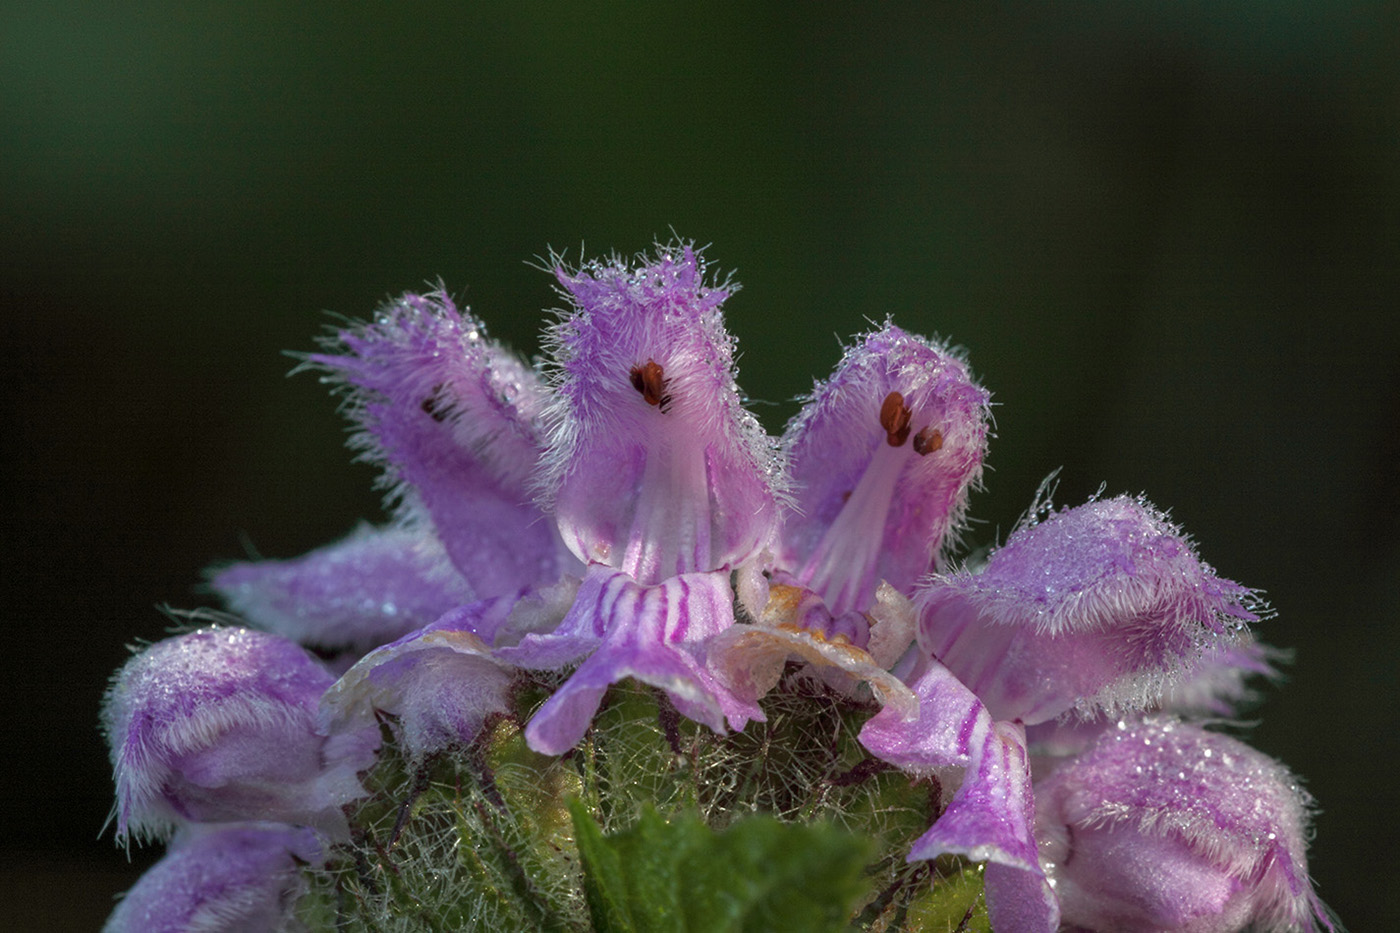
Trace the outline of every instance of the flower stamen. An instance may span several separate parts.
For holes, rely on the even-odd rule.
[[[447,420],[450,402],[444,404],[443,395],[447,387],[445,383],[439,383],[433,387],[430,394],[421,401],[420,409],[441,424]]]
[[[630,371],[631,384],[643,397],[647,404],[659,408],[664,412],[668,410],[671,397],[665,392],[666,384],[663,367],[652,359],[648,359],[646,365],[633,367]]]
[[[887,443],[893,447],[902,446],[909,436],[912,413],[910,407],[904,405],[904,396],[899,391],[892,391],[884,398],[879,415],[880,426],[887,432]]]
[[[943,437],[940,431],[929,425],[915,435],[912,446],[915,452],[922,456],[939,450],[943,444]]]

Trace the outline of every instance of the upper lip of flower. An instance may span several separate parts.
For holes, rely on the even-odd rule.
[[[771,541],[781,489],[775,448],[742,403],[733,373],[733,340],[724,328],[720,308],[731,289],[706,285],[702,260],[688,244],[680,244],[632,267],[620,261],[556,273],[574,307],[548,333],[555,360],[550,372],[555,396],[547,416],[551,428],[542,463],[541,488],[566,543],[579,559],[624,570],[640,583],[653,585],[677,574],[731,568],[752,559]]]
[[[1146,501],[1122,495],[1063,510],[1017,530],[976,572],[964,569],[930,579],[917,596],[920,617],[919,640],[925,651],[938,657],[985,700],[998,719],[1020,719],[1030,724],[1047,721],[1076,708],[1086,715],[1147,708],[1215,653],[1242,640],[1245,622],[1256,619],[1257,597],[1245,587],[1217,576],[1174,525]]]
[[[544,448],[544,412],[548,391],[536,373],[487,335],[484,325],[440,292],[426,296],[406,295],[383,308],[372,323],[343,330],[323,342],[327,352],[307,356],[305,365],[322,370],[346,396],[345,409],[359,430],[351,439],[364,458],[382,466],[398,524],[432,528],[456,568],[479,598],[494,596],[577,568],[560,544],[553,524],[531,500],[536,465]]]
[[[935,565],[947,539],[961,521],[970,489],[978,483],[987,437],[987,393],[973,381],[963,360],[945,346],[906,333],[889,322],[853,342],[829,379],[817,385],[783,435],[783,444],[796,481],[795,508],[786,512],[777,550],[779,563],[798,582],[820,593],[834,614],[868,608],[881,579],[906,592]]]

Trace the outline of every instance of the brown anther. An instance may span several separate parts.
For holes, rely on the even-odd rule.
[[[938,450],[942,447],[943,439],[942,433],[930,425],[923,429],[915,435],[912,446],[916,453],[922,456]]]
[[[443,404],[442,395],[446,384],[439,384],[434,386],[430,395],[422,401],[420,406],[422,410],[436,421],[441,423],[447,419],[450,404]]]
[[[904,398],[900,392],[894,390],[886,396],[882,404],[879,417],[881,427],[886,431],[889,446],[900,447],[907,439],[910,432],[911,409],[904,405]]]
[[[650,358],[644,366],[633,367],[630,372],[630,379],[633,386],[643,397],[647,404],[654,406],[664,406],[670,401],[669,396],[665,394],[665,382],[663,368]]]

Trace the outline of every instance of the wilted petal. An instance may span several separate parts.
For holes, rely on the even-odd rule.
[[[360,654],[427,625],[449,609],[473,601],[473,592],[449,559],[438,538],[423,528],[371,528],[365,525],[345,539],[292,560],[273,560],[232,564],[215,572],[210,583],[232,610],[257,627],[279,634],[305,645]]]
[[[988,393],[973,381],[965,363],[947,349],[888,324],[848,349],[830,380],[818,385],[783,437],[796,487],[794,506],[785,516],[777,562],[800,584],[820,593],[834,614],[869,608],[880,579],[907,593],[921,576],[930,571],[948,532],[962,520],[969,488],[980,477],[987,436]]]
[[[581,581],[574,576],[567,576],[552,584],[523,588],[513,598],[513,602],[503,602],[497,605],[508,606],[508,610],[499,609],[484,613],[472,606],[464,606],[447,613],[435,623],[433,627],[455,628],[473,632],[485,642],[498,648],[517,645],[525,635],[543,635],[556,632],[576,600]]]
[[[878,664],[887,669],[895,669],[903,659],[912,654],[909,650],[916,638],[916,622],[912,602],[902,593],[886,582],[877,587],[875,603],[868,612],[873,621],[870,631],[867,649]]]
[[[524,667],[554,670],[587,653],[587,658],[533,717],[524,732],[530,747],[547,754],[561,754],[575,745],[584,734],[608,686],[629,677],[662,689],[683,715],[721,731],[765,718],[755,704],[735,694],[714,675],[706,659],[704,641],[733,625],[733,595],[727,572],[681,574],[654,586],[640,586],[627,574],[595,566],[586,577],[572,609],[554,634],[524,636],[518,645],[497,650],[495,655]]]
[[[817,676],[832,687],[851,694],[859,683],[866,683],[882,706],[894,706],[901,715],[913,716],[919,704],[911,691],[867,650],[872,640],[871,619],[853,611],[839,619],[832,617],[822,600],[809,590],[780,584],[769,587],[769,598],[761,616],[753,624],[732,626],[714,637],[709,644],[709,653],[714,667],[738,695],[755,702],[778,684],[788,660],[796,659],[811,663]]]
[[[307,360],[347,387],[347,412],[363,429],[352,442],[366,451],[366,458],[385,466],[385,480],[404,501],[404,518],[420,522],[419,509],[426,513],[454,563],[480,599],[500,595],[532,583],[555,579],[573,561],[563,553],[554,528],[531,501],[534,470],[543,448],[540,418],[547,394],[534,372],[485,334],[484,326],[468,314],[460,313],[445,293],[423,296],[408,294],[379,310],[373,323],[341,332],[325,346],[348,352],[310,355]]]
[[[103,928],[104,933],[261,933],[280,928],[301,888],[298,863],[320,863],[322,849],[311,830],[274,823],[241,823],[195,828],[183,832],[163,858],[150,868],[120,902]]]
[[[678,574],[734,567],[752,558],[770,540],[777,509],[773,481],[778,472],[773,446],[741,402],[733,375],[733,338],[725,331],[720,307],[730,290],[704,285],[701,261],[689,246],[679,246],[634,269],[619,261],[590,264],[574,275],[559,269],[558,277],[577,307],[549,333],[557,365],[558,399],[550,444],[548,485],[562,538],[580,559],[626,571],[641,584],[655,584]]]
[[[461,607],[436,623],[367,654],[338,680],[321,700],[321,720],[328,729],[344,729],[374,723],[376,709],[397,717],[400,738],[410,758],[416,760],[452,746],[469,744],[476,737],[488,715],[508,713],[515,669],[491,655],[490,647],[475,631],[478,627],[493,629],[503,624],[524,593],[518,593]]]
[[[1039,863],[1033,832],[1034,806],[1024,732],[1019,724],[993,722],[985,706],[941,664],[930,659],[914,674],[912,687],[919,703],[916,716],[907,719],[889,706],[865,723],[859,740],[878,757],[916,774],[957,767],[965,768],[961,783],[942,815],[914,845],[909,860],[932,859],[949,852],[997,865],[1017,874],[1000,873],[1005,883],[999,892],[990,881],[999,874],[988,868],[988,910],[1008,917],[1035,918],[1035,926],[1008,926],[1006,929],[1055,931],[1054,900]]]
[[[316,731],[316,710],[322,694],[334,678],[300,647],[276,635],[237,628],[208,628],[159,642],[130,660],[115,677],[103,708],[103,725],[110,744],[117,792],[117,835],[159,836],[181,823],[265,819],[308,824],[338,835],[347,828],[340,806],[364,793],[355,773],[371,764],[378,741],[377,728],[325,736]]]
[[[1310,799],[1285,767],[1236,740],[1161,715],[1108,728],[1088,751],[1037,785],[1037,835],[1057,886],[1065,921],[1096,931],[1189,931],[1193,933],[1228,933],[1252,925],[1263,930],[1332,930],[1331,918],[1310,887],[1305,855]]]
[[[1040,723],[1074,709],[1084,714],[1152,707],[1172,685],[1191,675],[1210,655],[1246,637],[1245,623],[1255,620],[1252,591],[1222,578],[1197,557],[1186,537],[1148,503],[1120,496],[1056,513],[1043,521],[1017,530],[979,572],[961,571],[936,578],[917,595],[920,643],[983,699],[995,718]]]

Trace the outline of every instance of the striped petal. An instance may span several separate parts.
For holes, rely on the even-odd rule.
[[[756,705],[731,691],[711,670],[706,654],[706,640],[734,624],[732,591],[728,572],[681,574],[654,586],[643,586],[624,573],[596,566],[587,574],[572,610],[553,634],[526,634],[516,646],[498,649],[497,656],[525,668],[555,669],[586,655],[586,659],[534,716],[524,731],[528,744],[539,752],[558,755],[573,747],[583,736],[608,686],[629,677],[662,689],[682,714],[721,732],[764,717]]]
[[[937,661],[928,661],[910,677],[919,704],[916,716],[907,719],[888,706],[865,724],[860,735],[861,742],[877,756],[915,774],[962,767],[961,782],[944,812],[913,846],[909,860],[933,859],[949,853],[988,863],[988,906],[995,923],[998,913],[1035,921],[1029,925],[1002,926],[997,929],[1055,931],[1058,921],[1054,898],[1040,865],[1033,831],[1034,807],[1024,730],[1019,724],[994,722],[983,703]],[[1003,876],[1007,883],[999,898],[990,879]]]

